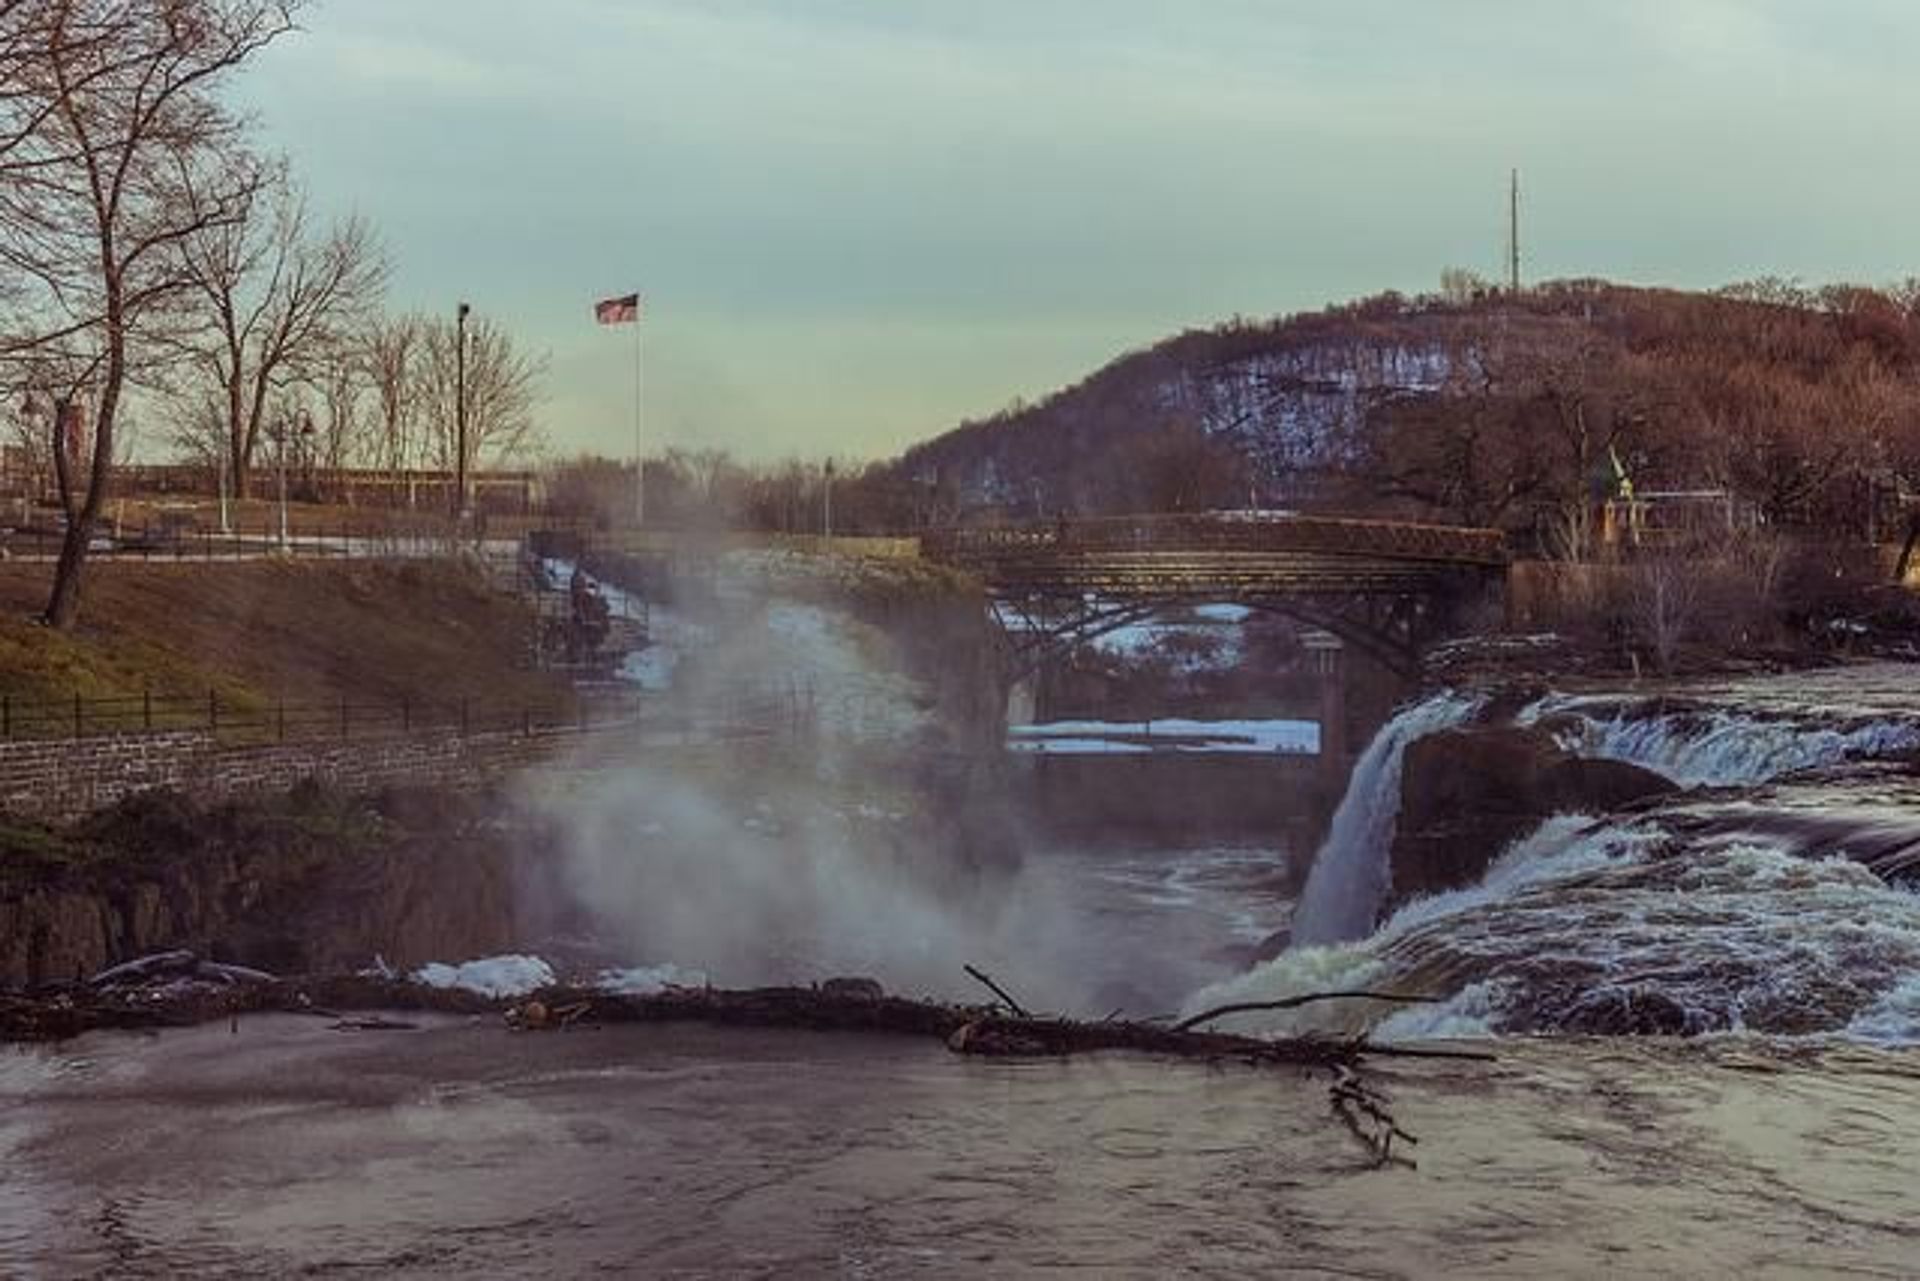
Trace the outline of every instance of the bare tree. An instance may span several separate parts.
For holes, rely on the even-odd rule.
[[[0,107],[6,181],[0,185],[0,267],[22,281],[22,292],[0,354],[54,399],[54,473],[68,523],[44,616],[55,627],[69,627],[77,618],[88,548],[112,476],[121,403],[156,325],[192,281],[182,249],[187,240],[240,218],[259,185],[259,168],[245,151],[244,122],[216,96],[233,70],[292,26],[296,0],[46,0],[7,11],[8,45],[18,51]],[[90,409],[91,424],[77,426],[81,405]]]
[[[533,410],[547,361],[518,350],[503,328],[489,319],[479,319],[467,325],[464,376],[466,464],[470,470],[527,458],[541,443]],[[416,365],[415,395],[434,463],[445,470],[455,470],[458,463],[459,327],[453,319],[434,317],[423,322]]]
[[[369,402],[372,386],[365,352],[355,339],[335,335],[309,353],[304,360],[303,390],[310,392],[315,404],[311,417],[317,433],[313,442],[315,466],[334,473],[353,464],[375,439]]]
[[[289,180],[282,164],[265,172],[263,185],[233,218],[208,225],[184,241],[184,254],[193,287],[196,319],[193,362],[216,387],[224,409],[227,464],[236,494],[248,497],[253,467],[274,396],[298,381],[309,381],[331,358],[331,351],[379,299],[388,268],[370,227],[357,217],[315,235],[304,195]]]
[[[377,466],[384,467],[396,477],[418,458],[419,377],[426,320],[416,315],[378,316],[369,321],[357,342],[375,403],[370,448]]]

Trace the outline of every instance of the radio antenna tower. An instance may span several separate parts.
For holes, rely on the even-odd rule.
[[[1509,216],[1507,251],[1508,285],[1510,292],[1517,294],[1521,288],[1521,252],[1519,218],[1519,181],[1517,168],[1510,171]]]

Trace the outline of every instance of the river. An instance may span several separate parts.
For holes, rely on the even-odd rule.
[[[1256,845],[1050,846],[1028,858],[996,935],[971,952],[973,912],[955,912],[937,946],[903,952],[898,927],[943,919],[907,897],[872,897],[873,971],[912,955],[950,983],[970,955],[1019,991],[1046,969],[1082,1016],[1131,1015],[1359,985],[1419,991],[1435,1003],[1394,1013],[1363,1004],[1246,1017],[1247,1031],[1348,1033],[1493,1052],[1496,1062],[1375,1061],[1419,1165],[1379,1167],[1330,1115],[1324,1077],[1115,1055],[1042,1062],[982,1062],[918,1040],[674,1026],[516,1035],[493,1021],[429,1020],[410,1032],[335,1032],[324,1020],[274,1017],[141,1039],[101,1035],[0,1060],[0,1273],[31,1275],[949,1276],[1075,1269],[1103,1276],[1912,1276],[1920,1144],[1920,777],[1920,700],[1908,668],[1887,666],[1720,684],[1533,695],[1520,707],[1462,691],[1408,706],[1370,745],[1307,881],[1293,950],[1249,968],[1246,952],[1289,918],[1283,849]],[[1384,870],[1405,746],[1438,728],[1494,717],[1548,729],[1566,747],[1655,767],[1689,789],[1626,814],[1560,815],[1514,843],[1474,886],[1398,904]],[[844,888],[857,862],[813,863],[810,880]],[[790,861],[808,842],[766,834]],[[699,826],[704,849],[739,825]],[[1621,1027],[1668,1036],[1586,1036]]]
[[[383,1033],[336,1033],[322,1020],[282,1016],[139,1039],[104,1037],[0,1060],[0,1146],[10,1172],[0,1196],[0,1271],[25,1276],[676,1276],[847,1277],[1023,1275],[1058,1269],[1103,1276],[1910,1276],[1920,1130],[1911,1124],[1920,1071],[1913,1058],[1839,1047],[1790,1051],[1757,1043],[1505,1042],[1499,1063],[1390,1065],[1383,1073],[1402,1124],[1419,1137],[1417,1170],[1378,1167],[1329,1116],[1323,1082],[1284,1072],[1117,1057],[1017,1063],[965,1059],[921,1040],[675,1027],[513,1035],[489,1021]]]

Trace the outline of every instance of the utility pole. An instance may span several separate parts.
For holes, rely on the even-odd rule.
[[[1519,216],[1519,181],[1517,168],[1510,171],[1508,255],[1508,286],[1511,293],[1517,294],[1521,287],[1521,258]]]
[[[452,507],[455,519],[464,519],[467,514],[467,468],[468,456],[466,386],[466,326],[471,307],[466,303],[461,301],[457,306],[456,321],[456,440],[455,485]]]
[[[831,540],[833,530],[832,513],[832,490],[835,472],[833,462],[829,457],[824,466],[823,509],[823,536]]]

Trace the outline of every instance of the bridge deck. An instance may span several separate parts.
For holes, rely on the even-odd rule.
[[[1504,567],[1507,561],[1503,535],[1496,530],[1333,518],[1223,515],[1103,519],[941,531],[922,537],[923,555],[977,574],[996,592],[1090,591],[1116,595],[1178,595],[1202,591],[1360,594],[1430,590],[1451,581]]]

